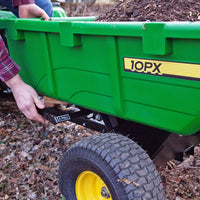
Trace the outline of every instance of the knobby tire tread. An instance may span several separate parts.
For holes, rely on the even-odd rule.
[[[102,159],[104,163],[104,167],[107,168],[111,167],[112,172],[113,170],[112,180],[121,184],[125,193],[119,198],[127,200],[148,200],[164,200],[163,189],[159,175],[152,161],[147,154],[138,144],[127,138],[121,135],[113,133],[107,133],[105,134],[94,135],[84,139],[79,142],[74,144],[65,154],[62,159],[60,163],[59,173],[59,184],[61,189],[63,187],[61,182],[62,178],[63,170],[68,159],[69,153],[74,149],[81,149],[81,152],[86,152],[91,151]],[[133,181],[127,185],[126,181],[123,181],[124,177],[127,180]]]

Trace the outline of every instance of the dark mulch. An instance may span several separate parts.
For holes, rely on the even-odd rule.
[[[97,18],[97,21],[148,21],[146,20],[153,21],[198,21],[198,19],[200,12],[200,1],[196,0],[123,0],[125,1],[121,1],[109,10]]]

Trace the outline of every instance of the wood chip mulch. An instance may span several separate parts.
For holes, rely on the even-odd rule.
[[[200,1],[194,0],[124,0],[116,4],[110,9],[104,13],[100,15],[99,16],[96,20],[99,21],[197,21],[199,20],[200,8]]]

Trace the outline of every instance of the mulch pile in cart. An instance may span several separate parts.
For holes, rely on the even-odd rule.
[[[109,10],[103,14],[99,16],[96,20],[99,21],[196,21],[200,20],[200,1],[194,0],[123,0],[125,1],[121,1],[115,5]]]

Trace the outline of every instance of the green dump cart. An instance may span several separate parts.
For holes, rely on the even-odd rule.
[[[197,134],[200,128],[200,22],[95,22],[93,17],[76,17],[52,18],[49,22],[38,19],[18,19],[9,17],[0,19],[0,27],[5,30],[9,51],[12,57],[22,68],[20,73],[24,81],[32,86],[41,94],[65,101],[76,106],[75,112],[59,111],[48,108],[43,112],[49,120],[58,123],[66,120],[70,120],[87,127],[99,130],[103,133],[86,138],[72,146],[64,155],[61,161],[59,171],[59,187],[67,200],[105,200],[164,199],[161,181],[154,165],[149,156],[153,156],[158,150],[170,133],[174,133],[187,136]],[[133,142],[132,137],[145,149],[149,147],[148,154],[137,144]]]

